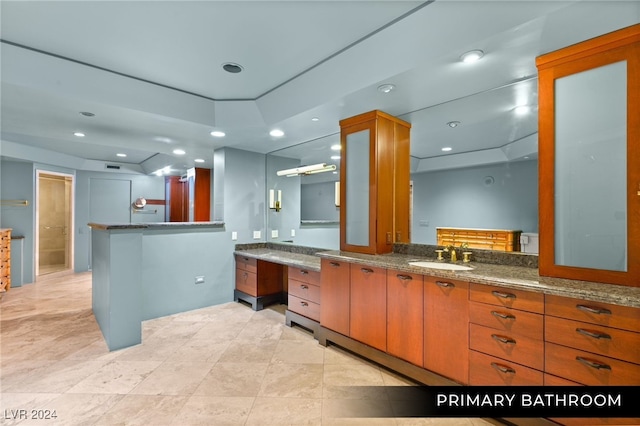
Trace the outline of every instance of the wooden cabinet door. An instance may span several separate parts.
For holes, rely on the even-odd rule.
[[[351,337],[359,341],[382,351],[387,351],[387,322],[386,318],[387,312],[386,270],[381,268],[350,264],[350,319],[349,328]]]
[[[423,366],[424,310],[423,275],[412,274],[391,270],[387,270],[387,350],[390,354],[417,365]]]
[[[469,333],[468,329],[469,315],[468,301],[469,293],[469,283],[460,281],[424,276],[424,367],[427,369],[464,384],[468,383],[469,355]]]
[[[321,290],[320,323],[322,326],[344,335],[349,336],[350,308],[350,270],[348,263],[327,259],[321,259]]]

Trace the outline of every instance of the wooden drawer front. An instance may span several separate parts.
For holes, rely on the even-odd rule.
[[[544,376],[544,385],[547,386],[584,386],[580,384],[560,377],[545,373]]]
[[[633,385],[637,386],[640,381],[640,365],[634,364],[595,354],[547,342],[545,346],[545,371],[551,374],[586,385]]]
[[[545,340],[562,345],[622,360],[640,364],[640,333],[638,333],[576,321],[546,316],[545,321]]]
[[[500,306],[538,313],[544,313],[544,294],[510,289],[494,286],[471,283],[470,288],[470,300]]]
[[[551,295],[547,295],[545,299],[545,314],[594,324],[598,324],[632,331],[636,331],[640,330],[640,309],[597,302],[592,302],[583,300]]]
[[[472,350],[469,354],[469,385],[528,385],[539,386],[543,385],[543,373],[540,371],[484,354]]]
[[[476,302],[469,302],[469,308],[470,322],[481,325],[535,339],[544,340],[543,326],[544,322],[544,316],[540,314],[523,311]]]
[[[533,339],[474,324],[470,324],[470,333],[469,348],[481,352],[536,369],[543,370],[544,366],[544,341]]]
[[[256,273],[257,271],[257,259],[239,255],[236,255],[236,268],[238,268],[249,272]]]
[[[300,298],[319,304],[321,295],[319,286],[302,282],[289,278],[288,283],[288,293]]]
[[[317,303],[311,302],[295,296],[289,293],[288,298],[288,309],[294,312],[309,318],[316,321],[320,321],[320,305]]]
[[[236,289],[241,291],[252,296],[257,297],[257,275],[255,274],[239,268],[236,268]]]
[[[320,287],[320,271],[315,271],[302,268],[288,266],[288,275],[289,279],[293,279],[297,281],[315,285]]]

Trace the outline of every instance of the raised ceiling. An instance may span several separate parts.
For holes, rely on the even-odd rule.
[[[213,150],[227,146],[266,154],[316,139],[329,141],[339,133],[338,120],[377,108],[412,122],[412,153],[415,171],[515,160],[536,154],[537,139],[537,99],[535,56],[640,22],[640,1],[311,1],[1,1],[1,156],[19,159],[45,158],[63,165],[94,169],[107,162],[125,164],[127,169],[146,173],[169,164],[177,174],[194,165],[212,167]],[[486,55],[475,64],[463,64],[458,57],[471,49],[482,49]],[[243,66],[242,73],[228,74],[221,66],[229,61]],[[522,103],[533,107],[529,115],[515,116],[512,108]],[[396,89],[386,94],[376,90],[382,84],[394,84]],[[283,129],[285,136],[278,138],[268,135],[271,128]],[[222,139],[210,136],[212,129],[226,132]],[[455,129],[445,125],[452,120],[461,122]],[[177,147],[187,151],[183,156],[172,154]],[[78,130],[87,135],[81,139],[72,134]],[[92,118],[81,115],[82,110],[96,114]],[[453,148],[447,154],[441,151],[443,145]]]

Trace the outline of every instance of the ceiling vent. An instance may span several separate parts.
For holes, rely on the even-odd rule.
[[[118,165],[109,164],[105,164],[105,168],[108,169],[116,170],[120,170],[121,167]]]

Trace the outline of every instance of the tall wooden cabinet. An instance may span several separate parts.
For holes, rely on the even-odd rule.
[[[382,351],[387,351],[387,293],[386,270],[382,268],[350,264],[350,337]]]
[[[634,286],[640,286],[640,196],[640,23],[536,58],[539,76],[539,208],[540,248],[539,275]]]
[[[320,322],[322,326],[349,337],[350,311],[350,267],[349,263],[326,259],[321,259],[321,274],[320,278],[321,284]]]
[[[410,124],[383,112],[376,110],[340,121],[341,133],[341,142],[340,241],[340,250],[372,254],[391,253],[394,242],[410,242],[410,152]]]

